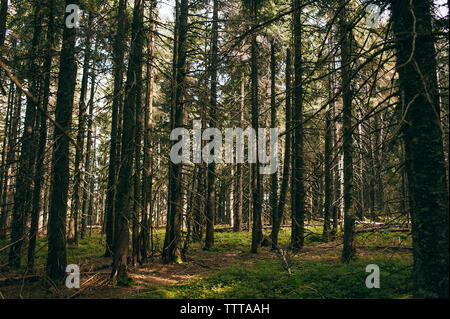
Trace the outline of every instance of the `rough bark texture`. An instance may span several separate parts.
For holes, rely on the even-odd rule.
[[[0,9],[0,46],[1,48],[4,44],[5,39],[6,37],[6,26],[7,14],[8,4],[8,0],[1,0]]]
[[[68,235],[68,243],[73,243],[78,244],[78,218],[82,201],[83,187],[83,182],[84,176],[83,171],[84,143],[85,139],[87,112],[87,102],[86,104],[88,81],[92,39],[91,30],[93,19],[92,12],[89,15],[89,24],[87,34],[85,41],[84,60],[83,71],[80,92],[80,97],[78,113],[78,122],[77,143],[80,147],[76,149],[75,159],[74,178],[74,190],[72,200],[73,205],[72,207],[71,218],[74,222],[74,237],[72,238]]]
[[[25,240],[25,229],[28,216],[31,206],[33,192],[31,191],[33,184],[35,157],[34,144],[36,140],[35,123],[36,112],[39,101],[35,101],[31,98],[27,96],[27,104],[25,117],[24,130],[21,141],[22,143],[16,182],[16,190],[14,198],[14,204],[12,220],[11,241],[12,245],[10,250],[9,261],[11,266],[15,267],[19,267],[21,262],[22,246]],[[39,92],[38,91],[39,80],[37,76],[41,70],[39,68],[39,43],[42,31],[42,23],[44,12],[42,4],[36,2],[34,10],[34,30],[32,42],[29,54],[30,58],[28,66],[28,77],[30,84],[30,93],[37,97]]]
[[[66,253],[66,218],[68,197],[69,179],[69,137],[59,128],[55,126],[54,133],[54,141],[53,160],[51,201],[49,210],[48,233],[48,246],[47,273],[51,279],[62,280],[66,275],[65,270],[67,262]],[[76,28],[64,28],[62,48],[60,58],[59,74],[55,120],[66,132],[70,130],[72,119],[73,103],[76,79],[77,66],[75,56]],[[74,4],[78,4],[78,0],[67,0],[65,5]]]
[[[211,66],[210,101],[209,123],[211,128],[216,128],[218,124],[216,120],[217,96],[217,67],[218,37],[218,0],[214,0],[213,9],[212,35],[211,52]],[[206,219],[205,244],[204,249],[208,250],[214,246],[214,226],[216,215],[216,162],[208,163],[207,170],[207,187],[206,210]]]
[[[294,51],[294,66],[293,109],[293,124],[294,128],[293,133],[293,150],[292,154],[293,158],[292,177],[292,221],[291,248],[294,250],[299,250],[303,247],[304,237],[305,201],[304,179],[303,128],[303,110],[302,63],[302,39],[301,12],[302,0],[293,0],[293,7]]]
[[[185,101],[185,96],[186,58],[186,46],[187,28],[189,4],[189,0],[181,0],[179,4],[177,1],[176,16],[177,16],[174,49],[174,88],[172,105],[171,120],[172,129],[186,126]],[[183,204],[183,165],[170,162],[169,163],[169,199],[165,240],[162,254],[162,258],[165,263],[176,262],[181,262],[181,227]]]
[[[118,12],[117,31],[114,41],[114,85],[112,109],[111,137],[109,157],[108,180],[105,217],[106,219],[106,246],[105,257],[112,256],[112,249],[114,241],[114,236],[115,212],[114,207],[116,193],[117,173],[120,159],[119,156],[119,149],[120,143],[119,128],[120,116],[119,112],[123,99],[123,91],[124,59],[126,43],[127,29],[128,24],[126,10],[127,4],[127,0],[119,0]]]
[[[402,0],[391,2],[394,31],[397,42],[397,71],[399,75],[400,87],[400,101],[399,106],[405,119],[402,128],[405,147],[406,167],[412,224],[414,267],[413,275],[414,285],[414,296],[418,298],[448,298],[449,294],[448,279],[448,248],[448,200],[449,202],[444,160],[441,128],[440,127],[438,89],[436,74],[436,65],[434,41],[431,35],[432,30],[430,9],[432,5],[431,1]]]
[[[34,264],[36,238],[38,233],[39,215],[42,207],[41,192],[45,172],[44,167],[45,151],[47,139],[47,117],[40,113],[38,116],[40,125],[39,130],[39,140],[36,161],[36,173],[34,179],[34,183],[33,206],[28,248],[28,267],[33,270]],[[49,102],[51,78],[52,58],[54,42],[54,37],[55,27],[54,20],[55,0],[47,0],[48,16],[47,41],[48,47],[45,58],[43,72],[44,70],[43,97],[42,108],[47,111]]]
[[[344,182],[344,244],[342,254],[342,259],[345,263],[349,261],[355,256],[354,232],[355,216],[355,203],[353,195],[353,144],[352,109],[351,74],[351,70],[350,65],[351,61],[352,31],[351,26],[347,21],[347,10],[345,1],[340,1],[341,10],[339,20],[339,26],[341,46],[341,56],[342,64],[341,68],[342,86],[343,112],[343,128]]]
[[[127,260],[129,248],[129,222],[133,205],[133,199],[132,195],[134,179],[132,174],[135,151],[136,121],[136,106],[140,101],[140,96],[142,92],[142,74],[144,34],[143,25],[144,7],[143,0],[135,0],[133,14],[131,47],[125,89],[125,96],[123,112],[123,122],[121,166],[119,170],[117,192],[115,234],[115,242],[113,248],[113,262],[111,276],[113,282],[126,278],[127,274]]]

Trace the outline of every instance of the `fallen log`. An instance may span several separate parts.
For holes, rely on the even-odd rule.
[[[366,229],[355,230],[355,233],[359,233],[376,232],[409,232],[412,230],[408,228],[391,229],[379,227],[376,228],[372,228]]]
[[[384,249],[399,250],[403,250],[412,251],[413,248],[411,247],[393,246],[356,246],[357,249]]]
[[[19,285],[23,283],[30,283],[35,282],[41,279],[41,276],[39,275],[26,275],[28,276],[17,277],[0,279],[0,287],[4,287],[8,286]]]

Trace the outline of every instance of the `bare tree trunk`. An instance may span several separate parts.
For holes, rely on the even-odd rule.
[[[332,194],[332,174],[331,159],[332,155],[331,151],[332,145],[332,130],[331,109],[327,109],[325,112],[325,140],[324,163],[325,187],[324,212],[324,216],[323,239],[326,241],[330,240],[330,230],[331,232],[330,222]]]
[[[214,0],[213,3],[212,32],[211,55],[211,62],[210,69],[211,67],[210,98],[210,106],[209,121],[210,127],[215,128],[217,127],[216,115],[217,101],[217,72],[218,34],[218,0]],[[206,221],[205,242],[204,249],[207,250],[211,249],[214,245],[214,225],[216,216],[216,163],[212,162],[207,165],[207,187],[206,210]]]
[[[143,192],[143,206],[141,223],[142,225],[140,244],[142,262],[146,262],[148,253],[147,250],[150,244],[150,233],[153,226],[152,220],[153,218],[153,202],[152,198],[153,182],[153,135],[152,137],[153,121],[154,69],[153,65],[154,61],[154,43],[156,27],[156,24],[153,20],[156,16],[154,12],[156,3],[156,1],[151,2],[150,10],[151,30],[147,39],[147,82],[146,107],[144,111],[145,116],[144,123],[144,145]]]
[[[22,246],[25,240],[25,231],[28,214],[31,208],[33,192],[31,190],[33,186],[35,165],[35,153],[34,146],[36,134],[35,129],[35,124],[36,112],[39,101],[35,101],[28,96],[25,118],[24,131],[22,137],[22,145],[19,160],[19,166],[17,174],[16,187],[12,220],[11,241],[12,245],[10,250],[9,261],[11,266],[16,267],[20,267],[22,251]],[[42,31],[42,23],[44,12],[42,4],[36,2],[34,10],[34,30],[32,42],[29,54],[30,58],[28,66],[28,78],[31,84],[30,91],[36,98],[38,95],[39,79],[37,75],[41,72],[38,59],[40,54],[39,43]]]
[[[38,115],[40,124],[39,141],[36,159],[36,172],[34,182],[33,207],[31,221],[31,226],[29,235],[28,254],[28,269],[34,269],[34,260],[37,232],[38,234],[39,216],[42,205],[41,196],[41,191],[44,178],[44,167],[45,151],[47,139],[47,117],[42,113]],[[43,99],[42,108],[47,111],[49,102],[51,78],[52,60],[54,42],[55,25],[54,20],[55,0],[47,0],[48,13],[48,18],[47,41],[48,48],[46,54],[44,65],[44,76]]]
[[[143,111],[141,100],[141,95],[138,94],[136,102],[136,125],[135,148],[135,159],[134,182],[134,206],[132,220],[132,257],[131,262],[133,267],[134,266],[141,261],[139,245],[139,222],[142,210],[142,166],[141,162],[142,156],[142,141],[144,134],[144,126]]]
[[[69,183],[69,138],[65,135],[63,130],[69,131],[71,127],[74,95],[76,80],[77,66],[75,56],[76,28],[64,28],[62,50],[61,49],[60,61],[57,100],[55,111],[56,115],[54,120],[61,126],[62,130],[57,127],[54,128],[54,141],[51,201],[49,211],[48,234],[48,246],[47,273],[51,279],[58,280],[62,280],[66,275],[66,266],[67,262],[66,253],[66,218]],[[78,4],[78,0],[66,0],[66,6],[70,4]]]
[[[432,1],[403,0],[391,2],[392,17],[397,49],[397,71],[399,75],[400,96],[399,107],[404,120],[401,124],[405,147],[406,167],[412,224],[414,270],[413,268],[414,298],[449,298],[448,273],[449,266],[448,207],[449,200],[443,149],[437,79],[436,74],[436,55],[434,43],[431,13]]]
[[[302,249],[304,241],[305,198],[304,179],[303,136],[303,89],[302,76],[303,72],[302,59],[302,27],[301,22],[302,0],[293,0],[293,5],[294,51],[294,72],[293,119],[293,145],[292,190],[292,202],[293,206],[292,221],[291,246],[292,250],[298,250]]]
[[[347,21],[347,5],[344,0],[340,1],[341,10],[339,20],[339,24],[341,43],[341,57],[342,63],[341,67],[343,99],[343,142],[344,164],[344,244],[342,254],[342,262],[348,262],[355,256],[354,234],[355,212],[355,202],[353,196],[354,191],[353,188],[354,184],[353,177],[353,139],[352,116],[351,68],[350,70],[352,43],[352,27]]]
[[[80,93],[80,97],[78,113],[78,121],[77,144],[80,146],[76,150],[74,170],[74,189],[72,199],[73,207],[72,205],[71,219],[74,223],[74,237],[72,238],[68,237],[68,243],[78,244],[78,220],[79,212],[81,207],[83,190],[84,187],[88,187],[88,185],[83,186],[84,175],[83,170],[84,145],[86,128],[87,106],[86,100],[87,98],[87,94],[89,70],[89,66],[91,58],[93,13],[89,12],[89,17],[88,28],[85,41],[84,60]],[[84,217],[82,215],[82,222]]]
[[[115,226],[115,204],[116,192],[117,176],[120,160],[120,128],[120,112],[123,101],[123,90],[124,60],[127,34],[128,22],[126,11],[127,5],[127,0],[119,0],[118,12],[117,31],[114,41],[114,84],[112,110],[111,135],[108,176],[108,180],[106,206],[105,216],[106,222],[106,246],[105,257],[112,256],[112,251],[115,235],[114,224]]]
[[[237,163],[236,166],[235,187],[234,188],[235,192],[234,201],[235,210],[234,211],[234,221],[233,230],[238,232],[242,231],[243,221],[243,190],[243,175],[244,175],[242,163]],[[239,127],[243,126],[244,115],[245,101],[245,74],[243,70],[241,74],[240,93],[240,99],[239,122]]]
[[[14,99],[15,87],[12,81],[11,81],[8,94],[7,108],[7,112],[5,116],[4,136],[2,144],[2,151],[0,171],[0,239],[6,239],[6,222],[7,216],[5,207],[7,206],[6,200],[8,189],[8,184],[9,164],[7,161],[7,151],[11,146],[8,140],[8,136],[10,140],[12,129],[12,124],[14,104]]]
[[[186,54],[189,2],[188,0],[176,1],[176,24],[174,48],[174,70],[173,75],[174,77],[173,96],[171,118],[171,129],[180,128],[186,126],[185,101]],[[169,189],[168,208],[166,230],[164,245],[162,256],[163,262],[167,263],[174,262],[181,262],[181,228],[183,205],[183,167],[182,163],[176,164],[169,161]]]
[[[1,0],[0,9],[0,48],[3,47],[5,41],[6,35],[6,28],[8,5],[8,0]]]
[[[143,26],[144,7],[143,0],[135,0],[134,4],[132,30],[131,50],[130,52],[125,91],[125,97],[123,110],[124,114],[123,121],[121,166],[119,171],[117,193],[117,206],[115,238],[111,279],[115,282],[123,279],[127,277],[127,261],[129,246],[129,228],[130,212],[133,208],[132,197],[132,187],[134,180],[132,176],[135,151],[136,123],[136,107],[139,102],[142,91],[142,75],[143,53],[143,46],[145,38]]]
[[[252,210],[253,216],[251,253],[257,253],[259,244],[261,243],[262,237],[262,199],[261,176],[259,173],[259,155],[256,151],[256,161],[254,164],[250,164],[250,168],[252,172],[251,183],[252,193]],[[256,141],[258,141],[259,106],[258,101],[258,47],[256,34],[254,32],[251,39],[251,117],[252,115],[251,124],[256,133]],[[254,27],[257,23],[258,4],[256,0],[251,0],[251,20]]]
[[[12,173],[17,167],[16,161],[18,150],[18,143],[17,138],[19,134],[20,122],[20,117],[22,106],[21,98],[22,96],[20,90],[14,90],[14,94],[11,98],[11,102],[14,106],[13,112],[11,115],[8,143],[8,149],[6,158],[6,162],[4,182],[4,190],[2,200],[3,204],[1,208],[2,212],[1,218],[5,221],[2,222],[3,228],[3,233],[0,234],[2,239],[6,238],[8,222],[8,216],[10,209],[10,205],[11,197],[13,197],[10,186],[15,183],[15,177]]]
[[[291,79],[292,65],[291,48],[289,47],[286,51],[286,89],[285,122],[285,132],[286,130],[283,170],[283,174],[280,191],[277,216],[277,222],[273,224],[272,232],[271,236],[272,240],[272,249],[277,249],[278,241],[278,235],[284,214],[284,209],[286,202],[287,191],[290,178],[290,171],[292,158],[291,157],[291,139],[292,135],[291,131],[292,121],[292,109],[291,111],[292,94]]]

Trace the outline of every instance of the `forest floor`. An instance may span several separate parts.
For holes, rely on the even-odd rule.
[[[375,232],[356,234],[357,257],[347,265],[340,262],[342,243],[339,233],[336,241],[322,242],[320,234],[320,227],[310,227],[304,249],[298,254],[288,253],[286,261],[268,247],[261,247],[258,254],[250,254],[251,232],[215,232],[215,247],[209,251],[202,250],[200,243],[192,244],[187,255],[187,260],[180,264],[163,264],[158,252],[145,264],[129,269],[130,281],[113,287],[109,281],[111,258],[102,257],[104,250],[104,236],[94,231],[91,236],[80,240],[78,246],[68,246],[68,263],[79,265],[81,272],[81,289],[61,288],[44,277],[45,254],[47,253],[45,240],[39,241],[36,257],[36,271],[31,273],[25,269],[18,271],[11,271],[4,267],[0,272],[0,298],[410,298],[412,287],[411,273],[412,269],[411,236],[405,232]],[[368,264],[377,264],[380,268],[380,289],[368,289],[365,284],[366,277],[370,274],[365,271]],[[286,248],[290,237],[290,231],[283,228],[280,234],[280,246]],[[156,249],[162,246],[163,230],[157,232]],[[0,258],[0,266],[4,264],[6,257],[4,253]]]

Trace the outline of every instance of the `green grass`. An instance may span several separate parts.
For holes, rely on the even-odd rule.
[[[256,262],[256,267],[251,270],[239,265],[225,268],[219,272],[206,278],[195,280],[185,284],[152,289],[145,291],[136,297],[141,298],[190,298],[194,299],[213,298],[302,298],[403,298],[408,297],[411,291],[411,264],[398,258],[379,258],[375,259],[361,259],[345,264],[329,261],[306,260],[301,262],[297,260],[293,263],[291,277],[282,267],[279,261],[273,259]],[[368,289],[365,285],[365,278],[369,275],[365,271],[365,267],[371,263],[376,263],[380,268],[380,289]]]
[[[406,232],[369,232],[367,233],[359,233],[355,235],[355,240],[358,245],[369,247],[378,246],[387,246],[408,247],[412,247],[412,237],[410,233]]]
[[[256,259],[250,258],[251,232],[215,232],[215,248],[208,253],[212,256],[229,251],[242,251],[239,255],[247,263],[239,263],[239,260],[232,266],[222,268],[217,272],[179,284],[154,288],[141,291],[139,295],[133,295],[134,298],[280,298],[407,298],[411,296],[412,284],[411,276],[412,266],[410,253],[387,253],[383,250],[356,251],[360,255],[348,264],[339,263],[340,246],[329,249],[317,249],[317,254],[313,247],[322,242],[322,227],[309,227],[305,241],[305,246],[314,249],[306,255],[298,255],[292,258],[291,270],[292,276],[284,269],[281,261],[272,254],[267,254],[268,248],[260,248],[265,252]],[[68,263],[89,263],[89,258],[102,256],[104,252],[104,236],[96,231],[84,239],[80,239],[78,245],[69,245],[67,249]],[[366,247],[385,246],[411,246],[411,234],[400,232],[394,233],[382,232],[380,233],[359,233],[355,238],[357,245]],[[365,279],[370,274],[365,272],[365,267],[369,264],[377,264],[381,271],[380,281],[381,289],[368,289],[365,285]],[[45,265],[47,254],[47,239],[39,238],[36,247],[36,265],[41,266]],[[288,247],[290,239],[290,229],[282,228],[279,235],[279,244],[283,247]],[[190,244],[192,248],[187,255],[189,259],[195,259],[203,242]],[[165,229],[159,229],[154,232],[158,235],[159,248],[162,248]],[[0,265],[7,263],[8,249],[0,257]],[[337,241],[341,242],[342,233],[337,233]],[[26,265],[26,250],[21,264]],[[0,247],[7,245],[9,241],[0,242]],[[263,236],[270,236],[270,231],[265,231]]]
[[[91,236],[89,236],[89,231],[84,239],[79,239],[78,245],[67,245],[67,258],[68,264],[81,264],[82,261],[92,257],[99,257],[103,255],[105,251],[105,246],[104,237],[97,231],[93,231]],[[46,264],[47,254],[48,254],[47,239],[45,238],[38,238],[36,243],[35,256],[35,266],[42,266]],[[9,249],[5,249],[0,256],[0,265],[4,265],[8,263],[8,257]],[[27,260],[27,252],[26,247],[23,250],[23,254],[21,262],[22,266],[25,267]],[[8,239],[0,242],[0,247],[4,247],[10,243]]]
[[[262,260],[255,261],[254,266],[250,268],[240,265],[226,267],[218,272],[206,277],[189,281],[187,283],[149,289],[132,298],[190,298],[194,299],[213,298],[366,298],[407,298],[411,296],[412,284],[411,276],[412,266],[410,255],[398,255],[381,252],[361,255],[354,260],[347,264],[340,263],[336,255],[340,254],[341,247],[322,251],[318,250],[317,255],[309,255],[309,257],[293,257],[291,266],[292,276],[283,268],[281,261],[273,257],[268,257]],[[233,250],[240,250],[245,253],[240,256],[248,256],[251,244],[251,232],[234,233],[230,232],[215,233],[215,246],[213,252],[218,253]],[[374,246],[396,246],[400,241],[404,247],[411,244],[411,237],[406,233],[385,233],[363,233],[356,236],[357,245]],[[367,264],[377,264],[380,268],[380,288],[368,289],[365,284],[365,280],[369,273],[364,272]],[[322,242],[321,227],[309,227],[304,245],[310,247]],[[286,248],[290,240],[290,231],[283,228],[280,232],[279,243]],[[195,243],[192,247],[198,247],[202,244]],[[269,232],[264,232],[264,236],[269,236]],[[339,242],[342,234],[337,234]]]

